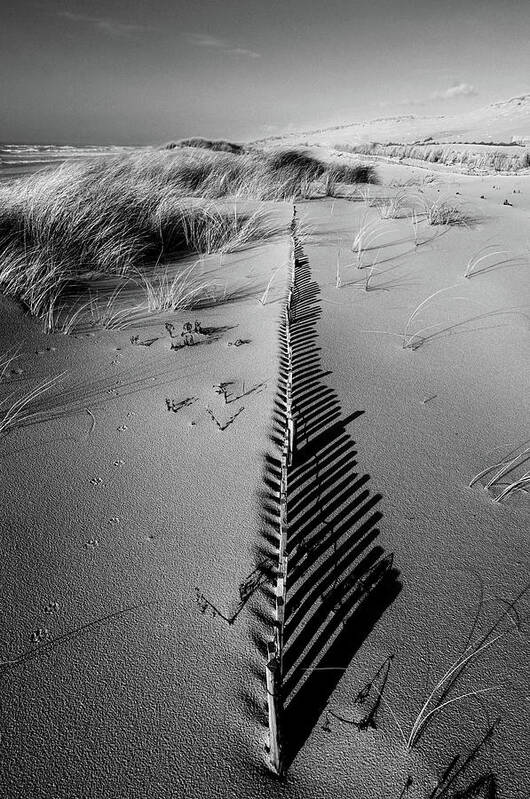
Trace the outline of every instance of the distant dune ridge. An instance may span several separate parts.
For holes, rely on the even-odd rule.
[[[507,100],[493,103],[479,109],[463,112],[457,115],[424,116],[406,115],[379,118],[361,122],[305,131],[276,137],[285,141],[296,141],[300,135],[307,137],[308,143],[318,143],[330,145],[339,143],[356,144],[371,142],[388,143],[397,141],[404,144],[410,144],[429,137],[440,143],[461,143],[481,141],[488,142],[504,142],[508,143],[530,137],[530,92]]]

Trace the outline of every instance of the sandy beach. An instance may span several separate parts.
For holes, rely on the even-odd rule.
[[[32,4],[22,0],[3,19],[0,52],[4,114],[0,138],[0,799],[530,799],[529,566],[530,93],[528,88],[530,20],[517,0],[431,4],[383,0],[305,4],[98,3]]]

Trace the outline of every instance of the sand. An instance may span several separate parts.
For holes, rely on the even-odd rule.
[[[381,115],[377,118],[356,123],[339,125],[327,128],[313,129],[302,132],[294,131],[281,136],[270,137],[263,142],[272,142],[276,146],[283,143],[292,145],[301,143],[330,145],[347,143],[354,144],[370,142],[395,142],[410,143],[430,137],[438,142],[499,142],[510,143],[515,139],[528,138],[530,119],[530,94],[525,94],[520,96],[501,100],[476,109],[466,110],[456,114],[434,115],[422,115],[410,114],[398,116]]]
[[[363,214],[376,215],[364,202],[328,199],[297,204],[299,217],[312,231],[301,243],[306,258],[298,289],[316,284],[309,300],[308,353],[299,352],[300,381],[308,362],[314,366],[313,435],[325,431],[330,443],[325,506],[331,516],[349,503],[348,482],[371,502],[373,542],[397,570],[384,597],[367,592],[366,606],[344,630],[352,637],[334,687],[280,782],[267,768],[263,647],[271,628],[270,584],[241,608],[240,589],[263,559],[274,508],[268,501],[279,367],[278,335],[290,247],[288,234],[263,247],[204,262],[205,271],[226,283],[234,301],[174,317],[175,331],[196,318],[211,332],[194,345],[174,351],[161,317],[123,331],[87,331],[73,336],[47,335],[13,303],[1,298],[0,351],[19,343],[19,357],[1,392],[26,390],[45,377],[66,372],[60,384],[42,400],[40,417],[1,439],[2,667],[1,789],[9,799],[104,797],[286,797],[449,798],[492,771],[503,799],[520,799],[530,793],[527,765],[528,642],[525,631],[504,636],[465,671],[450,696],[496,685],[498,690],[448,706],[427,726],[412,752],[406,749],[397,723],[406,735],[429,689],[466,646],[478,606],[482,612],[473,639],[488,629],[527,583],[528,496],[520,493],[497,505],[479,484],[467,487],[474,475],[527,440],[528,289],[529,280],[526,226],[530,209],[529,177],[474,178],[445,174],[423,190],[465,202],[475,220],[469,226],[439,231],[420,225],[420,248],[415,248],[409,220],[387,220],[369,292],[365,292],[348,246]],[[468,280],[463,277],[468,258],[487,242],[501,243],[526,259],[494,267]],[[410,313],[427,295],[450,286],[423,314],[423,325],[432,325],[418,349],[403,349],[400,334]],[[391,196],[390,182],[421,181],[425,170],[384,164],[371,196]],[[372,690],[361,705],[357,695],[387,663],[375,679],[384,701]],[[257,301],[274,269],[277,273],[265,306]],[[130,335],[156,340],[149,346],[131,344]],[[528,613],[527,595],[517,604],[520,619]],[[358,538],[362,518],[345,531]],[[342,286],[335,286],[339,248]],[[355,726],[372,713],[373,727]],[[226,399],[213,387],[226,384]],[[292,208],[282,210],[287,227]]]

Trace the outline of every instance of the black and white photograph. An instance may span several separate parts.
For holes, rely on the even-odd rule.
[[[530,799],[530,380],[530,6],[527,0],[128,0],[20,0],[4,5],[0,19],[0,799]]]

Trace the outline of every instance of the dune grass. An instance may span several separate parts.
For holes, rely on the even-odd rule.
[[[406,188],[401,186],[393,196],[384,199],[378,202],[377,206],[381,219],[397,219],[405,217],[411,217],[416,211],[419,201],[419,195],[412,193]]]
[[[270,222],[268,210],[254,201],[283,201],[307,195],[314,181],[322,181],[330,167],[307,152],[298,149],[238,154],[231,152],[211,152],[199,147],[196,153],[183,149],[144,152],[66,163],[55,169],[27,176],[0,187],[0,291],[22,301],[31,313],[45,319],[46,330],[53,330],[57,315],[61,316],[60,329],[68,333],[82,314],[79,305],[76,309],[77,316],[69,316],[63,301],[72,283],[103,275],[125,277],[168,259],[195,253],[230,252],[280,232]],[[366,176],[356,169],[334,171],[334,180],[355,181]],[[245,206],[244,200],[253,201],[252,207]]]
[[[17,352],[15,348],[11,348],[5,352],[0,352],[0,382],[7,372],[14,360],[18,357]]]
[[[482,142],[474,143],[481,146],[480,150],[463,145],[456,147],[450,144],[422,143],[409,144],[401,143],[372,143],[352,145],[344,144],[337,144],[334,148],[340,151],[370,156],[379,156],[401,160],[406,159],[420,160],[428,163],[445,165],[470,173],[487,171],[498,172],[516,172],[530,167],[530,150],[514,143],[498,144]],[[498,150],[501,145],[505,151]]]
[[[342,164],[334,163],[330,165],[325,174],[324,187],[324,192],[326,196],[335,196],[339,188],[340,184],[352,185],[357,184],[377,184],[378,180],[377,173],[373,166],[365,164]]]
[[[417,318],[420,313],[434,298],[447,291],[456,287],[456,283],[454,285],[438,290],[427,297],[416,306],[406,321],[402,336],[402,348],[414,350],[418,349],[425,341],[424,333],[431,329],[437,327],[439,323],[424,326],[414,331],[412,329]],[[453,301],[464,298],[452,298]]]
[[[351,247],[352,251],[356,256],[357,268],[362,269],[366,267],[363,263],[363,256],[366,251],[374,249],[377,242],[387,235],[390,228],[382,224],[381,220],[376,218],[371,220],[368,217],[368,211],[366,211],[361,218],[359,226],[353,238]]]
[[[470,278],[484,272],[490,271],[496,267],[501,266],[522,264],[526,259],[522,256],[517,256],[512,250],[499,248],[499,245],[493,244],[485,246],[472,255],[468,261],[464,275],[465,278]],[[507,256],[503,258],[498,259],[501,256]]]
[[[431,201],[425,198],[423,210],[427,223],[432,226],[467,226],[471,221],[471,217],[463,209],[461,205],[448,198],[441,198]]]
[[[205,149],[217,152],[227,152],[237,154],[241,154],[245,152],[245,147],[241,144],[219,139],[217,140],[212,140],[201,137],[190,137],[173,142],[169,142],[164,145],[162,149],[168,149],[168,150],[187,147],[192,148]]]
[[[207,294],[211,287],[211,283],[197,277],[196,272],[197,262],[171,276],[166,268],[162,273],[156,272],[150,275],[144,274],[142,279],[145,290],[147,309],[150,312],[185,310],[193,308],[195,304]]]
[[[17,397],[14,392],[10,394],[0,401],[0,437],[32,418],[37,414],[34,412],[29,412],[29,407],[35,403],[41,396],[52,388],[61,380],[65,373],[63,373],[54,377],[46,379],[40,383],[28,392]]]
[[[499,489],[499,493],[493,498],[494,502],[498,503],[509,497],[517,491],[527,491],[530,486],[530,472],[526,472],[517,476],[513,475],[510,479],[508,476],[523,466],[530,458],[530,448],[526,447],[525,449],[519,452],[512,453],[505,459],[489,466],[473,477],[468,486],[471,487],[488,474],[490,477],[484,485],[484,491]],[[507,483],[500,482],[507,478],[511,481]]]
[[[415,209],[413,209],[410,216],[410,222],[413,234],[414,240],[414,244],[416,248],[420,246],[419,235],[419,231],[420,219]]]
[[[405,747],[410,750],[415,747],[426,727],[436,715],[449,706],[461,703],[466,699],[484,695],[497,690],[502,690],[504,686],[496,685],[469,690],[456,696],[450,696],[451,692],[469,667],[484,655],[488,649],[507,636],[517,632],[521,635],[522,625],[526,618],[521,619],[516,606],[528,592],[530,586],[526,585],[512,601],[500,600],[506,607],[486,631],[475,640],[473,640],[483,605],[482,598],[480,603],[465,647],[436,682],[423,701],[419,710],[415,716],[408,732],[398,717],[389,701],[373,686],[381,699],[390,712],[398,729]],[[497,632],[506,619],[509,623],[508,628]]]

